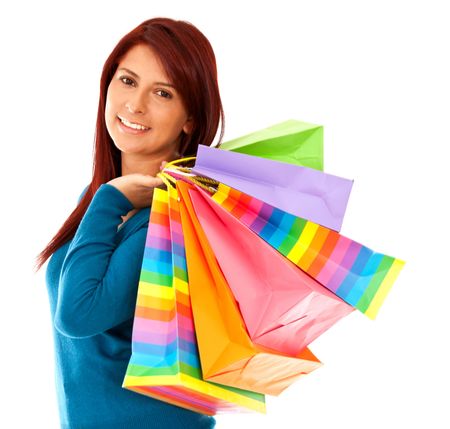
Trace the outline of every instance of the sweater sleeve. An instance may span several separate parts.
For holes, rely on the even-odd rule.
[[[121,217],[134,207],[123,193],[110,184],[102,184],[95,194],[85,214],[69,247],[62,265],[59,281],[58,298],[54,322],[55,328],[64,335],[75,338],[89,337],[105,331],[133,317],[135,308],[137,289],[143,257],[147,228],[141,228],[121,243],[117,244],[117,228],[121,221]]]

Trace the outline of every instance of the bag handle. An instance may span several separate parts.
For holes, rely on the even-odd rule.
[[[167,186],[175,187],[177,179],[170,175],[170,170],[175,171],[183,176],[184,180],[200,187],[210,193],[218,192],[216,188],[219,184],[219,182],[215,180],[202,176],[193,175],[191,172],[192,168],[188,167],[179,166],[178,164],[185,163],[196,159],[196,157],[186,157],[171,161],[166,164],[161,172],[157,174],[157,177],[160,177]]]

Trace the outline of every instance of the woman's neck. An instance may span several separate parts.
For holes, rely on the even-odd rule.
[[[179,153],[170,153],[156,154],[150,158],[150,157],[143,158],[142,156],[136,156],[135,154],[131,154],[121,153],[121,166],[122,176],[130,174],[137,173],[154,176],[160,171],[161,162],[165,161],[169,162],[170,161],[179,158]]]

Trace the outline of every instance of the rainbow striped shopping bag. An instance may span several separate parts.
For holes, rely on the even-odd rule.
[[[310,276],[341,298],[346,302],[371,318],[375,318],[386,296],[404,265],[402,260],[376,252],[334,231],[302,218],[297,217],[223,184],[219,184],[217,191],[212,195],[212,199]]]
[[[177,201],[177,190],[168,185],[168,192],[155,187],[139,284],[132,338],[132,354],[123,383],[123,387],[179,406],[209,415],[226,411],[252,411],[265,412],[265,400],[262,394],[209,382],[203,380],[191,308],[183,237]]]

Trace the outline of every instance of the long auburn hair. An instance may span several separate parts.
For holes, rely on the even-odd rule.
[[[215,54],[209,41],[195,26],[186,21],[158,17],[144,21],[120,40],[107,59],[103,67],[100,83],[100,93],[94,141],[92,180],[76,207],[53,238],[36,258],[35,272],[39,270],[49,257],[61,246],[73,237],[96,191],[101,185],[121,175],[121,152],[114,144],[106,128],[105,116],[106,96],[108,87],[121,59],[133,47],[138,44],[144,44],[152,48],[160,60],[169,78],[175,85],[186,108],[193,120],[193,128],[190,134],[181,133],[179,151],[181,156],[195,155],[198,145],[211,145],[216,135],[220,122],[221,126],[218,144],[221,143],[224,133],[225,118],[218,86]]]

